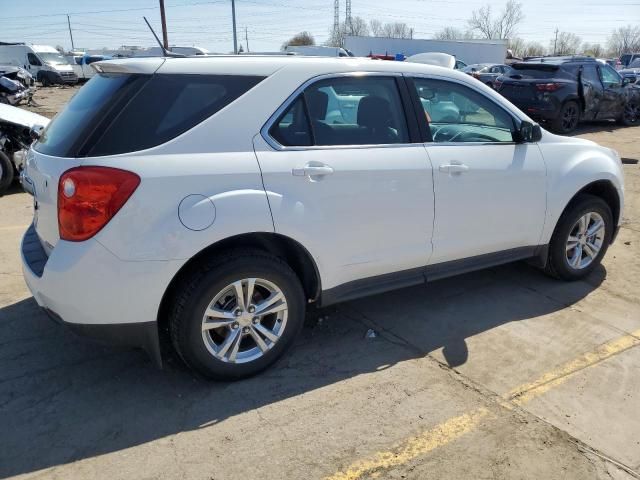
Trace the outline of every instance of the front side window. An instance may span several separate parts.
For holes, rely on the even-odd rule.
[[[599,67],[602,83],[607,87],[620,86],[621,82],[621,79],[617,72],[611,67],[608,65],[602,65]]]
[[[32,53],[28,53],[27,57],[28,57],[29,64],[33,66],[42,66],[42,64],[36,55]]]
[[[318,146],[355,145],[377,145],[409,143],[409,134],[403,107],[395,78],[391,77],[359,76],[339,77],[321,80],[308,87],[303,93],[276,122],[270,130],[271,136],[282,145],[287,146],[307,145],[306,141]],[[311,135],[307,137],[308,127]]]
[[[511,115],[489,99],[470,88],[454,82],[421,78],[415,78],[414,83],[427,120],[434,142],[513,142],[514,123]]]

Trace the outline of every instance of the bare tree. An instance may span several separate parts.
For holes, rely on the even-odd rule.
[[[640,26],[628,25],[614,30],[608,41],[608,48],[615,56],[619,56],[624,53],[634,52],[640,50]]]
[[[492,6],[488,4],[472,12],[472,16],[468,21],[469,29],[480,34],[481,38],[492,39],[507,39],[514,35],[516,28],[524,18],[522,10],[522,4],[514,0],[508,0],[503,11],[495,19],[492,14]]]
[[[522,55],[524,57],[538,56],[542,56],[546,54],[546,50],[544,46],[537,42],[528,42],[526,45]]]
[[[285,50],[287,46],[296,46],[315,45],[315,40],[311,33],[307,31],[303,31],[298,33],[282,44],[282,50]]]
[[[331,46],[344,47],[344,40],[347,35],[360,36],[369,36],[369,29],[366,22],[363,18],[357,16],[352,18],[351,25],[347,26],[343,21],[339,25],[338,30],[330,29],[327,45]]]
[[[458,28],[454,27],[446,27],[439,31],[434,34],[433,38],[437,40],[450,40],[471,39],[475,38],[473,32],[468,30],[464,31]]]
[[[384,30],[384,28],[383,23],[376,19],[374,19],[370,21],[369,26],[371,33],[371,35],[375,37],[379,37],[383,36]]]
[[[522,38],[516,37],[512,37],[514,38],[509,39],[507,48],[511,50],[512,54],[517,57],[521,57],[524,56],[524,52],[526,48],[526,42]]]
[[[552,51],[554,55],[568,55],[577,53],[580,49],[582,42],[580,37],[570,32],[559,32],[557,36],[557,42],[555,39],[550,41],[550,51]]]
[[[386,23],[383,28],[383,36],[389,38],[412,38],[412,30],[406,23],[400,22],[393,22],[391,23]]]
[[[582,47],[582,50],[585,55],[591,56],[595,58],[599,58],[605,56],[605,51],[603,47],[598,43],[589,43],[585,42]]]

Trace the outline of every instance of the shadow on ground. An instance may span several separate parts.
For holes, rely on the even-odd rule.
[[[601,266],[585,281],[566,286],[525,265],[515,264],[363,299],[312,314],[294,350],[268,371],[252,379],[234,383],[216,383],[205,381],[188,371],[177,361],[170,361],[164,371],[157,371],[142,352],[101,347],[77,337],[46,318],[31,298],[0,309],[0,423],[3,433],[0,437],[0,477],[22,474],[128,448],[174,434],[207,427],[248,411],[417,357],[421,357],[442,347],[445,358],[453,367],[471,361],[464,339],[506,323],[535,318],[559,310],[581,299],[598,286],[607,274]],[[365,333],[370,327],[380,332],[377,338],[365,340]],[[556,293],[562,288],[561,300],[549,300]]]

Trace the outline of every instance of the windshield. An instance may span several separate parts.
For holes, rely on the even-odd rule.
[[[65,57],[58,53],[48,52],[37,52],[37,55],[46,63],[52,65],[65,65],[70,64]]]
[[[471,64],[461,70],[466,73],[476,72],[480,73],[486,71],[489,67],[491,65],[485,64]]]

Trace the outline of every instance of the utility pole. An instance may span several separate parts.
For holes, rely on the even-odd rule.
[[[339,4],[340,4],[339,0],[334,0],[334,15],[333,30],[333,34],[335,37],[334,41],[335,40],[339,40],[340,35]]]
[[[69,32],[71,41],[72,51],[75,51],[74,42],[71,28],[70,21],[70,16],[68,15],[67,14]]]
[[[351,14],[351,0],[346,0],[346,13],[345,26],[345,30],[349,35],[353,35],[352,15]]]
[[[233,50],[234,54],[238,54],[237,41],[236,20],[235,7],[235,0],[231,0],[232,10],[232,15],[233,33],[233,37],[234,49]]]
[[[166,18],[165,13],[164,0],[159,0],[160,8],[161,20],[163,36],[163,43],[165,50],[168,50],[169,48],[168,38],[166,24]]]
[[[245,33],[246,49],[248,53],[250,50],[249,48],[248,33],[247,27],[245,25]]]
[[[559,31],[557,27],[555,31],[554,49],[554,55],[556,55],[557,49],[557,45],[558,33]]]

